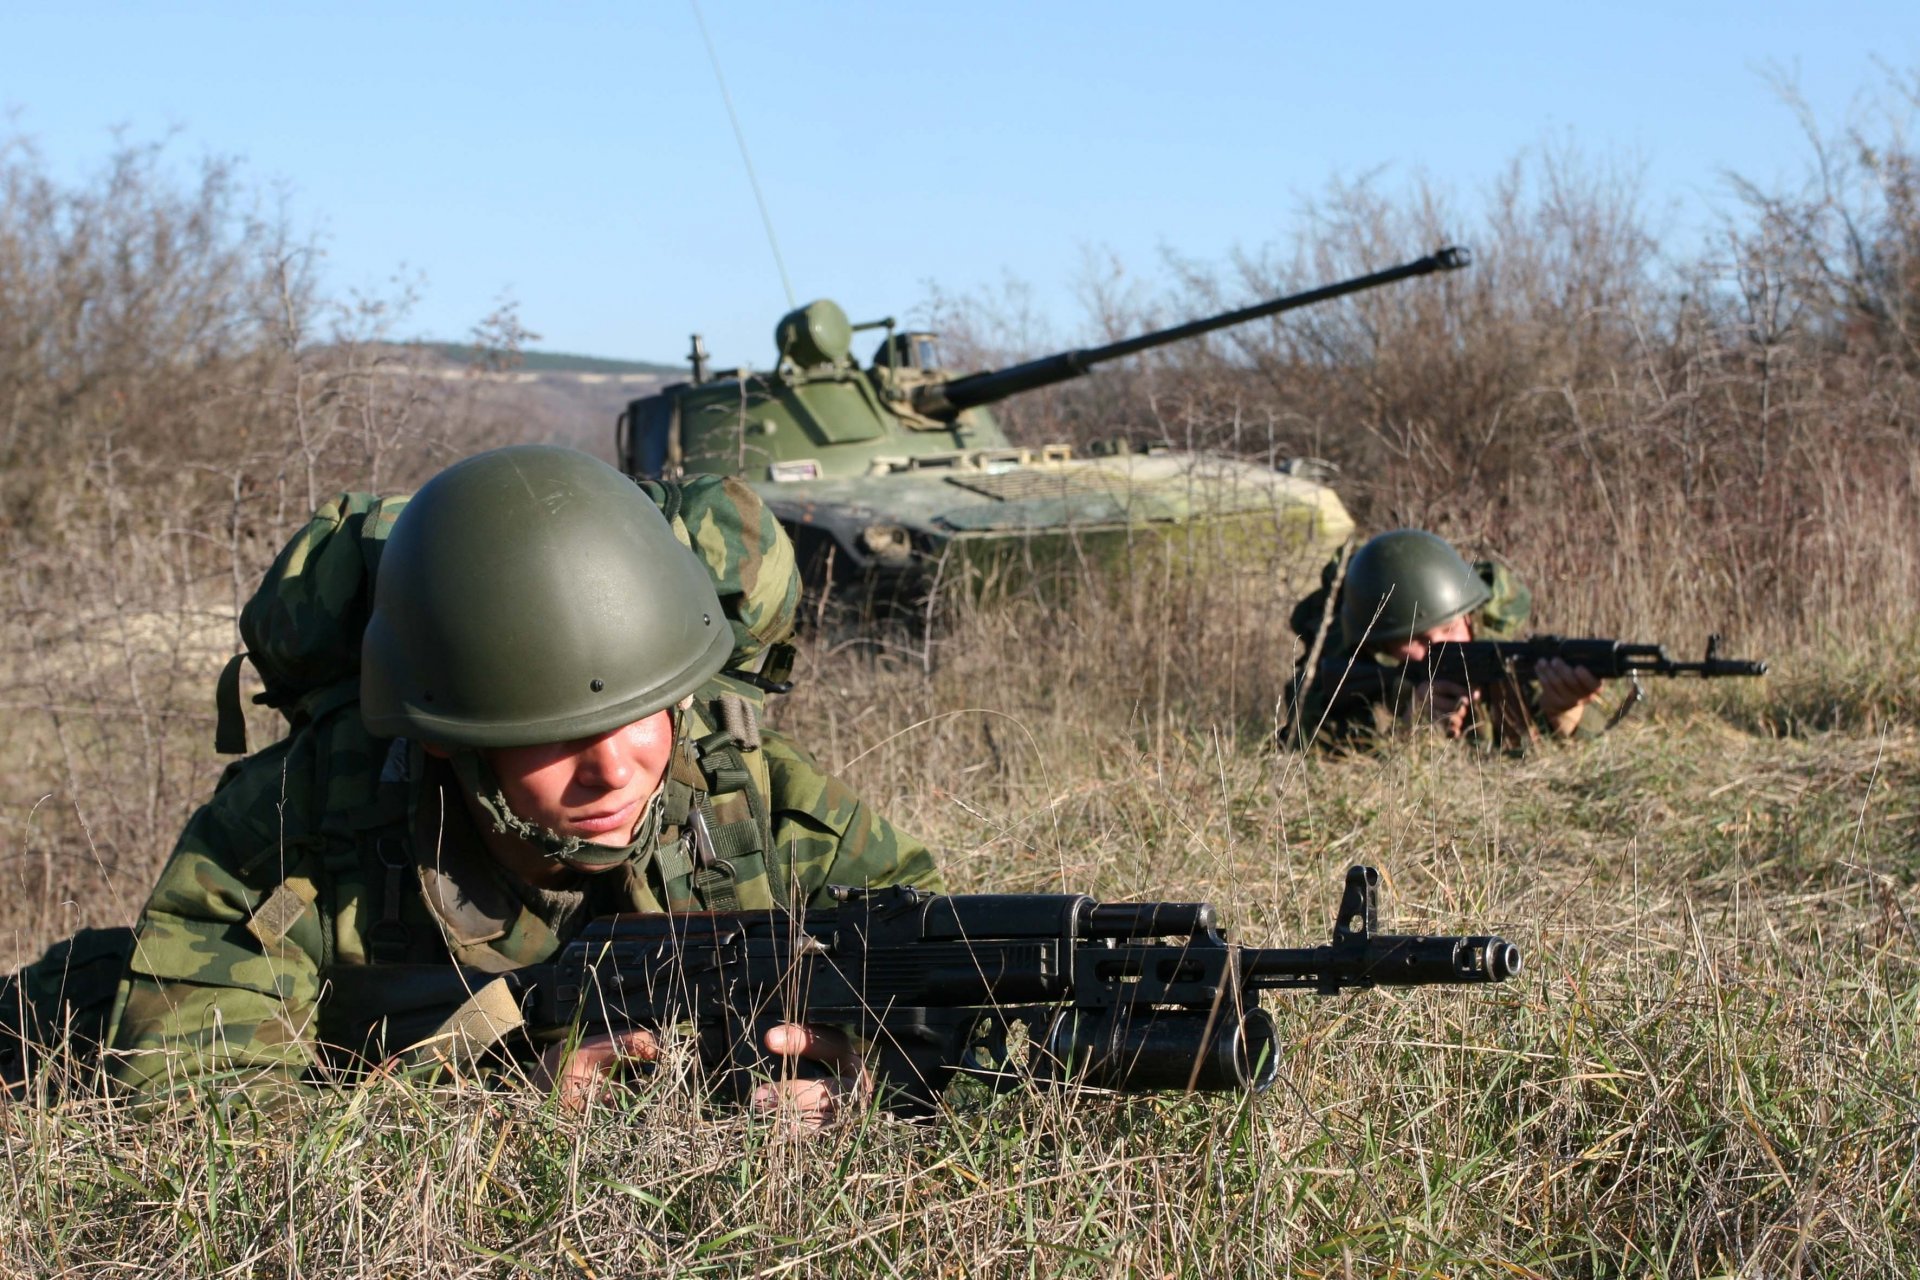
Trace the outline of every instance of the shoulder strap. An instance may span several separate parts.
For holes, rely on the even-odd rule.
[[[733,910],[775,906],[776,853],[771,832],[770,781],[752,701],[739,695],[724,692],[695,705],[693,723],[670,768],[662,840],[654,860],[669,911]]]

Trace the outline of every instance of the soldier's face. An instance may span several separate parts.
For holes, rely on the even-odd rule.
[[[671,713],[666,710],[599,736],[560,743],[488,750],[487,758],[513,811],[527,822],[598,845],[627,845],[648,801],[661,783],[670,761],[673,746]]]
[[[1464,642],[1473,639],[1469,616],[1463,615],[1437,627],[1431,628],[1411,638],[1377,649],[1381,655],[1402,663],[1417,663],[1425,660],[1432,645],[1448,642]]]

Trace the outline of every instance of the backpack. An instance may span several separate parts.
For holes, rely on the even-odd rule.
[[[711,728],[696,744],[697,755],[671,791],[683,810],[696,803],[722,857],[743,863],[771,845],[768,770],[760,754],[757,725],[766,693],[789,689],[801,582],[792,543],[753,490],[732,477],[698,476],[682,482],[646,482],[641,486],[712,575],[735,641],[733,650],[702,713]],[[242,666],[251,662],[263,685],[253,702],[281,710],[291,735],[331,732],[334,712],[358,703],[361,636],[370,614],[380,557],[406,497],[344,492],[324,504],[278,554],[239,617],[245,651],[229,660],[215,684],[217,752],[245,755],[248,739],[240,701]],[[0,977],[0,1090],[13,1097],[49,1055],[45,1047],[62,1042],[76,1069],[97,1063],[99,1048],[109,1041],[119,983],[134,949],[132,928],[88,929],[61,941],[17,974]],[[689,865],[681,880],[720,906],[728,902],[729,885]]]

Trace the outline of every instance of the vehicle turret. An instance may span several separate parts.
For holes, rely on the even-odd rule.
[[[620,467],[644,479],[705,472],[736,475],[754,485],[793,535],[810,572],[902,578],[917,574],[954,544],[991,548],[1038,536],[1076,544],[1097,531],[1125,538],[1147,526],[1177,527],[1286,509],[1315,541],[1342,538],[1352,525],[1338,499],[1307,472],[1159,449],[1129,459],[1129,450],[1082,461],[1063,443],[1031,448],[1012,446],[989,406],[1008,397],[1082,376],[1103,364],[1200,335],[1415,277],[1469,266],[1467,250],[1452,246],[1410,263],[1108,344],[1065,351],[1002,369],[962,375],[943,366],[934,333],[901,328],[892,317],[854,324],[839,305],[823,298],[787,313],[774,328],[777,359],[771,372],[714,370],[700,336],[691,339],[691,378],[629,403],[615,434]],[[857,334],[884,331],[870,364],[863,369],[852,355]]]
[[[893,318],[854,324],[838,304],[822,298],[783,315],[774,332],[778,358],[773,372],[709,376],[707,352],[698,334],[692,339],[692,379],[630,404],[619,431],[620,462],[629,472],[648,477],[686,472],[716,472],[775,482],[866,474],[879,460],[1008,447],[1007,437],[985,406],[1013,395],[1080,377],[1102,364],[1197,336],[1421,275],[1465,267],[1471,258],[1464,248],[1449,247],[1414,262],[1097,347],[1064,351],[1011,367],[961,376],[941,367],[934,333],[898,330]],[[887,331],[869,368],[862,370],[851,357],[854,334],[875,328]]]

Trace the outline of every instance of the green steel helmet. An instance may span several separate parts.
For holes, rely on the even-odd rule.
[[[432,478],[406,505],[390,533],[375,579],[373,607],[362,641],[361,713],[370,732],[456,747],[508,747],[567,741],[606,732],[675,705],[724,667],[734,641],[711,578],[647,496],[625,475],[586,454],[554,445],[499,448],[457,463]]]
[[[1488,602],[1491,593],[1486,583],[1448,542],[1430,533],[1408,528],[1379,534],[1363,545],[1353,556],[1346,572],[1339,617],[1344,634],[1354,640],[1367,635],[1377,642],[1392,642],[1413,637],[1467,614]]]

